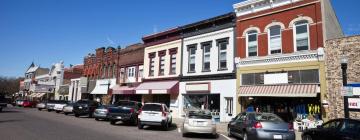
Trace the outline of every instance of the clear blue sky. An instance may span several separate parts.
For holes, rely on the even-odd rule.
[[[0,0],[0,76],[22,76],[29,65],[33,61],[42,67],[50,67],[52,63],[58,62],[62,59],[68,67],[71,64],[79,64],[83,62],[83,58],[86,54],[94,52],[95,48],[106,46],[124,46],[135,43],[140,42],[142,36],[166,29],[194,22],[229,12],[233,10],[231,5],[243,0]],[[342,26],[343,30],[346,35],[360,34],[359,0],[333,0],[333,5]]]

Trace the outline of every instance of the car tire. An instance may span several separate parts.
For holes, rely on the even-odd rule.
[[[228,137],[232,137],[233,136],[231,132],[231,130],[228,126],[227,135]]]
[[[243,135],[243,140],[248,140],[248,135],[245,131]]]
[[[78,117],[79,117],[79,114],[76,114],[73,116]]]
[[[187,134],[186,133],[182,133],[182,137],[187,137]]]
[[[52,111],[48,109],[47,111],[50,112]]]
[[[0,112],[2,112],[2,108],[0,108]]]
[[[60,113],[60,111],[56,111],[56,113]]]
[[[304,135],[302,138],[302,140],[312,140],[312,137],[309,135]]]
[[[43,109],[39,108],[37,109],[40,111]]]
[[[99,121],[99,118],[95,118],[96,121]]]
[[[91,118],[93,117],[92,113],[89,113],[88,117]]]
[[[143,129],[144,125],[142,125],[140,120],[138,120],[138,126],[137,124],[138,128],[139,129]]]
[[[110,124],[113,125],[117,124],[116,123],[116,121],[112,120],[110,120]]]
[[[69,113],[64,112],[64,115],[68,115]]]

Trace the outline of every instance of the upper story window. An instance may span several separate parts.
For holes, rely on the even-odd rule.
[[[155,53],[151,53],[150,55],[149,53],[149,76],[154,76],[155,64],[155,59],[154,61],[155,57]]]
[[[125,70],[126,69],[122,68],[120,70],[120,79],[123,80],[125,79]]]
[[[294,30],[295,34],[295,43],[296,51],[307,50],[309,49],[309,25],[307,20],[302,20],[297,22],[296,21]]]
[[[112,66],[108,66],[107,78],[110,78],[112,73]]]
[[[207,42],[200,44],[202,45],[203,55],[203,60],[202,71],[210,71],[210,54],[211,46],[211,42]]]
[[[165,71],[165,56],[166,52],[165,51],[161,51],[158,53],[159,57],[159,75],[162,75],[160,76],[164,75]]]
[[[191,72],[195,72],[195,60],[196,56],[195,58],[196,54],[196,44],[192,44],[194,45],[189,45],[188,48],[188,72],[193,73]]]
[[[169,74],[171,75],[172,74],[176,74],[176,60],[177,48],[173,48],[175,49],[171,49],[169,50],[170,58],[170,70]]]
[[[280,25],[277,25],[273,26],[268,29],[269,41],[269,50],[270,54],[282,53],[281,52],[282,43],[281,36],[281,27]]]
[[[112,77],[115,78],[116,76],[116,68],[117,68],[115,64],[113,64],[113,65],[112,69],[113,67],[112,72]]]
[[[257,56],[258,52],[257,54],[258,46],[258,40],[257,38],[258,32],[254,30],[250,30],[252,31],[247,32],[246,39],[247,37],[247,48],[248,54],[246,55],[251,56]]]
[[[224,39],[221,39],[217,41],[218,51],[218,70],[226,70],[227,68],[227,50],[228,42],[228,38]]]
[[[106,66],[103,66],[103,69],[102,78],[105,78],[106,74]]]
[[[141,79],[143,76],[143,69],[141,68],[139,68],[138,77]]]
[[[128,70],[127,74],[129,74],[126,76],[131,77],[135,77],[135,67],[129,67]]]

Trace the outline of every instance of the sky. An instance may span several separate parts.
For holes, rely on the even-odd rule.
[[[111,46],[115,47],[119,46],[124,47],[136,43],[141,42],[141,37],[150,34],[178,26],[184,25],[233,11],[232,5],[243,0],[0,0],[0,76],[16,77],[23,76],[25,71],[32,62],[43,67],[50,68],[52,64],[63,60],[67,68],[71,64],[82,64],[84,56],[90,53],[94,53],[96,48]],[[333,6],[343,30],[346,35],[351,35],[360,34],[360,19],[358,15],[360,11],[358,7],[360,4],[360,0],[332,0]]]

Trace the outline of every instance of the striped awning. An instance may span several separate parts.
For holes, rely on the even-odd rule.
[[[257,97],[261,96],[266,97],[316,97],[317,95],[317,88],[319,88],[318,84],[285,84],[283,85],[266,85],[246,86],[240,86],[239,90],[238,91],[238,95],[242,97],[257,96]]]

